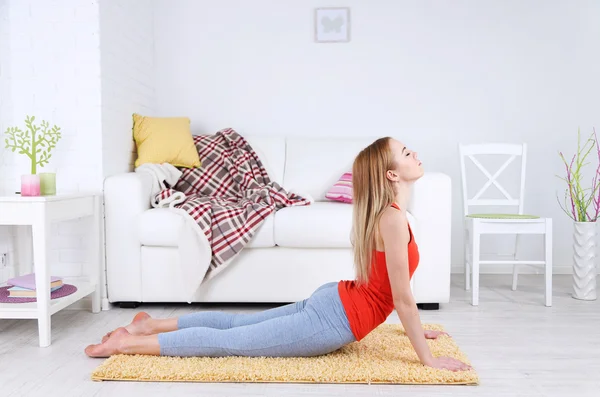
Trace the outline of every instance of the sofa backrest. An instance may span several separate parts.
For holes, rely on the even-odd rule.
[[[374,141],[378,137],[297,137],[249,135],[243,136],[257,153],[267,170],[271,178],[288,190],[309,194],[317,201],[326,201],[325,194],[337,181],[343,173],[351,171],[353,161],[359,152]]]
[[[257,154],[263,163],[271,179],[281,185],[283,185],[285,162],[285,150],[286,144],[285,137],[274,136],[244,135],[244,137]]]
[[[290,189],[300,193],[308,193],[317,201],[326,201],[325,194],[337,181],[343,173],[352,171],[352,165],[355,158],[361,150],[378,138],[370,137],[286,137],[286,153],[283,185],[286,189]]]

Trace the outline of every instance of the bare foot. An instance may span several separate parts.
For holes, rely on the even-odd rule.
[[[109,357],[113,355],[121,353],[124,340],[131,335],[124,327],[120,327],[113,331],[106,341],[100,344],[90,345],[85,348],[85,353],[90,357]]]
[[[151,316],[145,312],[138,312],[134,317],[131,323],[124,328],[132,335],[148,335],[152,333],[150,327],[148,327]],[[108,340],[113,331],[106,334],[102,339],[102,343]]]

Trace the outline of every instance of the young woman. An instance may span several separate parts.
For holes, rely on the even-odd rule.
[[[136,315],[131,324],[117,329],[104,337],[101,344],[87,346],[84,352],[91,357],[107,357],[114,354],[140,354],[174,356],[310,356],[326,354],[354,341],[359,341],[384,321],[395,308],[410,341],[423,365],[457,371],[469,369],[467,364],[449,357],[433,357],[426,342],[443,334],[437,331],[423,331],[417,307],[412,295],[409,282],[418,264],[419,256],[417,245],[406,217],[406,210],[412,184],[424,174],[416,153],[394,139],[386,137],[378,139],[359,153],[353,164],[353,224],[352,241],[354,249],[356,280],[327,283],[318,288],[308,299],[262,312],[247,314],[232,314],[220,312],[201,312],[184,315],[178,318],[156,319],[143,312]]]

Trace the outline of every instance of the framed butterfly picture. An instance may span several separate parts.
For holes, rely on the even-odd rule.
[[[315,8],[315,42],[327,43],[350,42],[350,8]]]

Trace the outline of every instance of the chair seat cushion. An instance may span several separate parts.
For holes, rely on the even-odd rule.
[[[540,217],[535,215],[521,214],[517,214],[495,213],[497,214],[489,213],[484,213],[480,214],[471,214],[466,216],[472,218],[495,219],[539,219]]]
[[[185,215],[178,213],[166,208],[154,208],[145,211],[141,216],[139,224],[140,241],[142,245],[149,246],[156,246],[177,247],[181,238],[181,233],[189,233],[193,232],[183,218]],[[253,238],[246,247],[251,248],[275,247],[274,234],[274,216],[270,214],[259,228]]]

